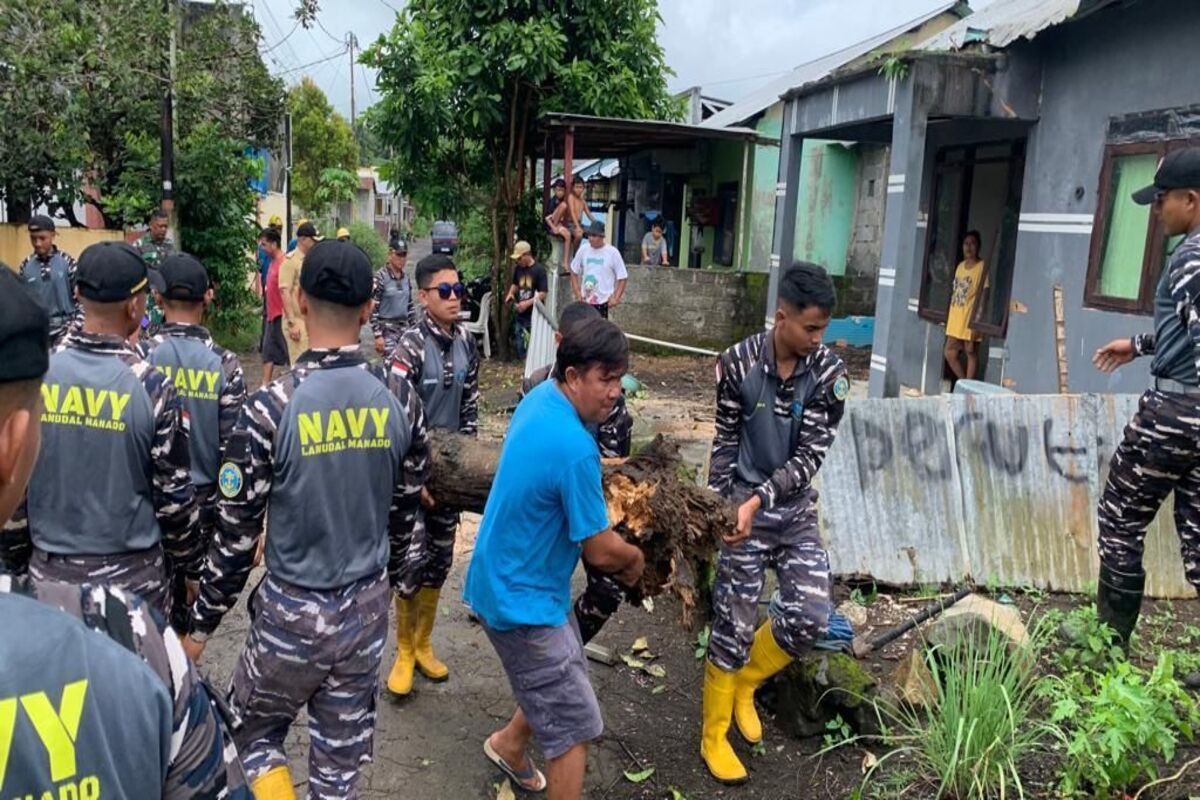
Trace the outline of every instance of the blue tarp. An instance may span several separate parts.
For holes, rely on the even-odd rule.
[[[832,320],[824,337],[825,341],[831,343],[844,342],[848,345],[856,347],[867,347],[872,345],[874,334],[874,317],[852,316]]]

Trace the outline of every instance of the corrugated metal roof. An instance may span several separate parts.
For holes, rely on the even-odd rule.
[[[796,67],[793,71],[763,86],[728,108],[702,121],[700,127],[721,128],[739,124],[762,112],[780,100],[783,94],[826,77],[840,67],[886,44],[893,39],[956,7],[957,2],[945,2],[926,14],[852,45]]]
[[[1114,0],[996,0],[992,4],[951,26],[922,44],[919,49],[935,51],[960,50],[971,44],[983,43],[999,48],[1003,48],[1020,39],[1032,39],[1042,31],[1111,4]]]

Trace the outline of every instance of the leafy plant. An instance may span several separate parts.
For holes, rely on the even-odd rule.
[[[1037,626],[1031,635],[1031,644],[1014,648],[1008,638],[990,627],[986,636],[963,636],[948,647],[931,649],[928,658],[938,689],[927,711],[882,700],[875,701],[884,743],[894,749],[871,766],[864,780],[864,788],[883,764],[898,756],[910,764],[922,780],[937,785],[936,796],[972,800],[1003,796],[1011,789],[1025,796],[1017,766],[1025,756],[1042,748],[1049,734],[1034,721],[1037,706],[1036,655],[1048,639],[1045,628]]]
[[[1069,673],[1084,670],[1103,672],[1115,661],[1123,659],[1123,653],[1116,641],[1116,633],[1100,620],[1094,603],[1074,608],[1064,616],[1048,614],[1044,619],[1057,621],[1061,618],[1059,629],[1061,646],[1055,648],[1053,660],[1062,672]]]
[[[834,718],[827,721],[825,725],[826,733],[823,738],[824,748],[831,749],[843,744],[851,742],[855,737],[854,733],[849,723],[844,720],[839,713]]]
[[[907,76],[909,69],[909,64],[904,58],[898,55],[888,55],[883,58],[878,69],[878,74],[889,79],[902,80]]]
[[[1129,662],[1118,662],[1108,673],[1093,673],[1094,691],[1080,690],[1080,681],[1051,679],[1047,691],[1053,699],[1050,722],[1045,729],[1063,744],[1066,756],[1061,775],[1061,790],[1068,795],[1082,795],[1098,799],[1110,797],[1147,777],[1157,777],[1157,761],[1171,762],[1181,740],[1192,741],[1200,718],[1200,707],[1175,678],[1172,653],[1160,654],[1153,670],[1148,673]]]
[[[696,639],[694,656],[698,660],[702,660],[706,656],[711,630],[710,626],[706,625],[698,634]]]
[[[855,587],[851,589],[849,597],[851,602],[862,607],[869,607],[877,601],[878,597],[878,592],[876,584],[872,582],[870,590],[864,593],[861,587]]]
[[[386,244],[372,225],[364,222],[353,222],[348,227],[350,235],[350,240],[364,250],[370,259],[373,267],[377,268],[383,265],[386,261],[388,249]]]

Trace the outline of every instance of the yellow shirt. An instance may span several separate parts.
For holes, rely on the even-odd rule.
[[[297,292],[299,285],[299,276],[304,256],[297,248],[287,255],[279,271],[279,287],[283,296],[284,314],[283,331],[288,350],[290,362],[294,365],[298,356],[308,349],[308,339],[304,321],[299,315]],[[301,332],[299,341],[293,339],[289,332],[297,329]]]
[[[965,261],[960,262],[957,266],[952,287],[945,332],[946,336],[961,340],[978,341],[983,337],[969,327],[971,322],[980,291],[983,285],[984,262],[980,259],[972,266],[967,265]]]

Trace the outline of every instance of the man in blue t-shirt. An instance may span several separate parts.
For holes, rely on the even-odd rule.
[[[601,734],[603,726],[571,608],[570,582],[581,553],[587,562],[630,586],[640,578],[644,565],[643,553],[609,528],[597,443],[584,425],[604,422],[621,392],[621,378],[628,364],[627,344],[619,328],[603,319],[593,319],[568,332],[559,347],[552,379],[534,388],[518,406],[508,431],[467,574],[463,598],[477,614],[504,667],[519,707],[512,720],[483,743],[486,756],[526,791],[547,790],[549,800],[566,800],[581,797],[588,742]],[[535,735],[548,762],[545,777],[527,757],[527,745]]]

